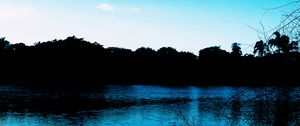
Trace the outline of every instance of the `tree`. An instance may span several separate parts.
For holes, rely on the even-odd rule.
[[[263,57],[266,52],[268,51],[268,47],[266,43],[265,43],[261,40],[259,41],[257,41],[254,47],[254,52],[253,52],[254,54],[254,56],[257,52],[259,57]]]
[[[105,49],[105,51],[106,55],[111,56],[130,56],[132,54],[132,50],[123,48],[115,47],[109,47]]]
[[[235,56],[241,56],[242,55],[241,46],[240,48],[240,43],[233,43],[231,47],[232,49],[232,50],[231,54]]]
[[[141,47],[141,48],[136,49],[134,53],[139,56],[151,56],[155,55],[156,51],[154,49],[150,48]]]
[[[275,52],[280,53],[287,53],[291,51],[297,51],[298,49],[298,43],[299,42],[295,41],[290,42],[290,38],[289,37],[285,35],[282,35],[277,31],[273,33],[276,37],[272,39],[270,39],[268,43],[269,47],[273,49],[274,47],[276,48]]]
[[[276,35],[276,36],[277,40],[281,39],[285,38],[286,40],[288,36],[291,41],[293,41],[298,42],[300,39],[300,0],[293,0],[289,2],[285,2],[287,3],[276,7],[268,8],[264,9],[267,11],[279,10],[283,11],[284,15],[283,13],[282,19],[279,24],[275,27],[271,29],[267,30],[265,30],[263,25],[260,21],[262,28],[263,29],[253,29],[256,31],[260,34],[262,34],[266,40],[264,41],[269,41],[272,36],[272,35]],[[283,48],[280,47],[273,51],[277,52],[282,52],[295,51],[295,47],[294,49],[288,48],[287,43],[284,43],[282,40],[282,43],[277,43],[273,40],[276,40],[276,39],[272,39],[271,43],[273,44],[277,44],[277,45],[272,45],[273,47],[276,46],[278,47],[278,45],[280,46],[285,47]],[[281,36],[279,33],[279,32],[284,34],[286,35]],[[266,35],[270,33],[274,33],[270,35]],[[280,45],[278,44],[282,44],[283,45]],[[273,52],[272,48],[271,49]]]
[[[157,53],[162,56],[173,56],[178,54],[178,51],[175,49],[171,47],[163,47],[159,49],[158,49]]]
[[[278,10],[281,9],[284,13],[281,22],[275,27],[271,29],[266,30],[261,21],[260,23],[262,28],[260,29],[256,29],[250,26],[249,27],[256,31],[258,34],[262,35],[265,40],[263,41],[267,42],[269,51],[271,50],[271,52],[276,53],[287,53],[293,51],[298,51],[298,43],[300,40],[300,0],[293,0],[277,7],[265,8],[266,11]],[[274,36],[275,34],[275,38],[271,38]],[[280,33],[284,34],[285,35],[281,35]]]
[[[0,49],[3,50],[9,47],[10,44],[9,41],[6,40],[4,36],[3,38],[0,38]]]
[[[15,44],[11,44],[8,49],[10,51],[15,52],[19,52],[23,51],[28,47],[23,43],[17,43]]]
[[[300,38],[300,24],[299,26],[300,20],[300,10],[299,3],[300,5],[300,0],[294,0],[290,2],[280,6],[272,8],[266,9],[269,10],[284,9],[285,14],[284,14],[280,24],[276,27],[274,28],[275,30],[284,32],[286,34],[297,41],[300,39],[299,36]],[[288,7],[292,7],[294,9],[289,9]],[[290,11],[285,11],[287,10],[292,10]]]
[[[214,58],[225,57],[229,56],[229,53],[227,51],[223,50],[218,46],[215,46],[211,47],[205,48],[199,51],[199,58],[204,58],[209,57]]]

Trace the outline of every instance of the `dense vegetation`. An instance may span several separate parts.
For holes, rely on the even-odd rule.
[[[274,32],[274,37],[267,42],[257,41],[254,47],[254,55],[250,54],[242,55],[240,43],[232,43],[232,52],[228,52],[216,46],[201,49],[198,56],[189,52],[179,52],[175,49],[170,47],[162,47],[156,51],[150,48],[141,47],[134,51],[127,49],[114,47],[104,48],[101,44],[88,42],[81,38],[69,37],[63,40],[55,40],[35,43],[33,46],[28,46],[22,43],[15,44],[11,44],[4,38],[0,39],[1,74],[0,79],[3,83],[26,84],[33,84],[41,86],[65,86],[69,87],[84,86],[100,86],[106,84],[161,84],[176,85],[195,84],[203,86],[214,85],[258,86],[267,85],[284,85],[282,84],[297,85],[300,80],[300,55],[298,51],[298,41],[290,41],[288,36],[282,35],[278,32]]]

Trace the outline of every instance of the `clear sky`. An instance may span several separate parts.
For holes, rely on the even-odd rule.
[[[284,11],[288,11],[291,7],[274,10],[267,10],[263,8],[271,8],[279,6],[294,0],[0,0],[0,37],[5,37],[12,43],[17,43],[22,42],[28,45],[31,45],[36,42],[56,39],[62,39],[73,35],[84,38],[89,41],[93,42],[97,42],[107,47],[121,47],[135,49],[142,46],[157,49],[164,46],[170,46],[175,48],[179,51],[189,51],[197,54],[200,49],[211,46],[221,46],[221,48],[230,51],[230,47],[233,42],[237,42],[245,44],[252,44],[259,40],[257,33],[247,25],[260,29],[260,20],[268,30],[279,24],[281,18]],[[243,52],[252,52],[252,47],[250,48],[246,45],[242,45]]]

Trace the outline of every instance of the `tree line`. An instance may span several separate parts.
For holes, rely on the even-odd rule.
[[[23,84],[42,86],[64,86],[68,87],[97,86],[101,86],[107,84],[149,84],[172,85],[185,85],[194,84],[203,86],[214,85],[256,86],[267,85],[297,85],[300,67],[300,55],[298,51],[298,41],[290,41],[288,36],[275,32],[274,37],[267,42],[259,41],[255,44],[253,54],[242,55],[242,51],[239,43],[233,43],[231,52],[226,51],[217,46],[208,47],[200,50],[198,55],[188,52],[180,52],[171,47],[163,47],[157,50],[146,47],[142,47],[134,50],[116,47],[111,47],[105,48],[100,44],[96,42],[92,43],[80,38],[74,36],[61,40],[55,40],[44,42],[38,42],[31,46],[20,43],[12,44],[4,38],[0,38],[0,49],[1,69],[0,80],[2,83]]]

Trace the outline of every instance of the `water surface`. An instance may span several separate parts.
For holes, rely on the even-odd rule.
[[[121,86],[111,85],[101,89],[89,90],[56,90],[34,89],[20,87],[4,86],[0,87],[1,106],[0,123],[1,126],[92,126],[158,126],[203,125],[207,126],[248,125],[270,125],[279,124],[297,125],[298,115],[297,117],[298,109],[287,109],[295,106],[299,106],[298,102],[299,94],[298,88],[274,88],[270,87],[258,88],[236,87],[208,87],[204,88],[191,86],[185,87],[141,86],[143,85]],[[288,118],[279,119],[278,115],[285,116],[286,113]]]

